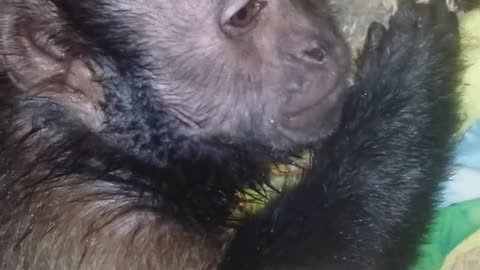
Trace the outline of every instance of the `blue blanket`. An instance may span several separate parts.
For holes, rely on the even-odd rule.
[[[473,126],[464,136],[462,140],[458,145],[456,149],[455,164],[455,171],[450,181],[446,182],[443,195],[441,207],[445,207],[453,204],[470,200],[480,198],[480,119]]]

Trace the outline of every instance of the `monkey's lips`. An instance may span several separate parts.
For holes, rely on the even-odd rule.
[[[330,119],[336,119],[340,113],[342,106],[344,94],[340,83],[336,82],[325,94],[321,95],[315,91],[308,92],[302,95],[298,95],[292,99],[283,114],[284,118],[282,122],[283,126],[291,129],[295,128],[327,126],[329,125]]]

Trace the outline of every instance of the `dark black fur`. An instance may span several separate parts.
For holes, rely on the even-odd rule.
[[[215,269],[219,265],[221,270],[248,269],[404,270],[415,260],[417,247],[431,218],[435,200],[440,183],[448,174],[452,138],[458,123],[455,87],[458,64],[458,26],[454,15],[448,12],[441,0],[435,5],[405,7],[393,17],[388,31],[378,24],[372,25],[356,79],[344,107],[340,128],[316,149],[312,168],[301,183],[272,202],[265,211],[245,219],[230,243],[225,225],[237,201],[236,193],[268,181],[268,164],[285,158],[256,140],[250,141],[247,133],[241,139],[190,137],[179,131],[181,124],[164,108],[152,104],[144,66],[131,65],[138,56],[125,54],[120,40],[105,38],[105,42],[88,40],[102,48],[92,52],[105,74],[101,84],[116,91],[106,91],[108,104],[103,107],[108,128],[96,134],[86,129],[76,114],[70,108],[18,92],[7,78],[2,78],[0,98],[0,269]],[[83,22],[92,16],[83,12],[81,17],[71,17],[73,7],[63,0],[65,16],[70,19],[72,29],[82,29],[81,37],[115,35],[98,31],[112,28],[90,28]],[[25,119],[31,119],[31,129],[25,129]],[[111,59],[117,59],[116,66],[111,66]]]

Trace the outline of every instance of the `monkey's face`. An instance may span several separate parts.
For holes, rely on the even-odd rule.
[[[144,110],[150,113],[160,110],[166,111],[180,121],[180,132],[188,135],[209,138],[217,137],[245,140],[279,149],[289,149],[318,141],[331,133],[338,121],[350,66],[350,54],[344,41],[338,33],[327,3],[321,0],[140,0],[133,1],[91,0],[77,1],[53,1],[65,14],[64,19],[75,28],[82,40],[96,53],[106,57],[119,70],[113,75],[128,78],[130,100],[148,99],[148,104],[155,110]],[[118,90],[114,87],[104,87],[107,106],[111,102],[108,97]]]
[[[350,56],[343,40],[339,35],[331,19],[327,5],[321,1],[301,0],[276,0],[272,1],[248,0],[144,0],[140,1],[109,1],[105,15],[114,14],[118,18],[111,18],[116,29],[106,37],[116,40],[116,48],[122,47],[117,57],[133,56],[131,66],[139,66],[151,87],[150,99],[155,100],[183,123],[183,131],[190,135],[211,136],[244,137],[281,148],[317,141],[328,134],[335,126],[339,115],[349,70]]]

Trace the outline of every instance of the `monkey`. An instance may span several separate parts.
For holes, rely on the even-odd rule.
[[[417,247],[430,221],[441,180],[449,173],[453,137],[458,121],[455,86],[458,69],[459,39],[457,18],[442,1],[419,5],[407,0],[390,19],[388,29],[378,22],[370,25],[363,51],[352,71],[351,52],[333,15],[331,4],[322,0],[187,0],[123,1],[101,0],[3,0],[0,23],[0,269],[173,269],[290,269],[361,270],[406,269],[415,260]],[[312,151],[313,161],[301,182],[279,196],[262,211],[244,218],[233,230],[226,224],[242,190],[268,183],[269,165],[286,161],[304,151]]]

